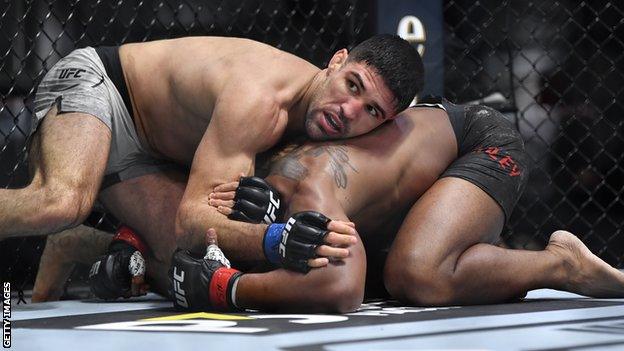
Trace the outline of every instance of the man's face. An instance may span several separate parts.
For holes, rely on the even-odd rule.
[[[319,92],[311,102],[305,118],[305,128],[308,136],[314,140],[341,139],[365,134],[395,116],[395,98],[384,82],[381,76],[376,73],[375,69],[363,63],[348,61],[332,68],[331,61],[327,77]]]

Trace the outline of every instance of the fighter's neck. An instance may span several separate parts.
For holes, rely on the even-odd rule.
[[[304,133],[304,129],[305,117],[311,102],[321,88],[326,73],[325,70],[318,71],[300,91],[295,97],[294,102],[288,110],[288,122],[286,128],[286,133],[288,136],[295,137]]]

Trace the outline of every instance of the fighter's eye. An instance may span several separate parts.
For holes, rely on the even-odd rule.
[[[353,93],[357,93],[358,89],[357,85],[352,81],[351,80],[347,80],[348,89]]]
[[[376,108],[370,105],[366,105],[368,106],[366,107],[368,112],[371,116],[376,117],[378,116],[378,112]]]

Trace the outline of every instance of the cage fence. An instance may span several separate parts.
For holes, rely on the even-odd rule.
[[[450,101],[461,102],[480,100],[502,111],[520,130],[533,164],[529,184],[502,236],[508,245],[517,248],[541,249],[554,229],[566,229],[575,233],[595,252],[612,265],[622,267],[624,262],[624,203],[622,197],[624,190],[624,107],[622,103],[624,83],[624,6],[617,1],[597,0],[588,3],[569,0],[548,0],[537,2],[513,0],[448,0],[443,2],[444,34],[444,94]],[[344,47],[348,48],[375,33],[374,1],[322,0],[307,1],[285,0],[241,0],[231,1],[169,0],[151,1],[123,0],[112,2],[97,0],[3,0],[0,11],[0,188],[18,188],[28,185],[27,147],[33,98],[38,82],[59,59],[79,47],[109,45],[194,35],[238,36],[259,40],[300,56],[319,66],[325,65],[333,52]],[[6,240],[0,243],[3,280],[22,288],[32,286],[45,240],[42,236]],[[87,220],[88,224],[112,232],[115,220],[95,211]],[[87,269],[83,268],[74,273],[73,280],[83,280]]]

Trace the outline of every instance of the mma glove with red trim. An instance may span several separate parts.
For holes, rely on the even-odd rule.
[[[133,276],[140,276],[145,274],[145,261],[144,257],[147,252],[147,247],[143,242],[140,237],[129,228],[125,226],[120,226],[108,248],[106,255],[99,257],[91,267],[89,275],[89,283],[91,291],[96,297],[107,300],[131,296],[131,284]]]
[[[238,309],[234,303],[233,289],[235,281],[242,275],[240,271],[230,268],[230,263],[219,248],[215,245],[209,245],[205,257],[199,257],[187,250],[178,249],[173,256],[169,275],[172,280],[174,307],[184,310],[209,310],[234,311]]]

